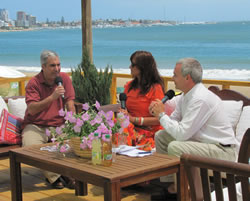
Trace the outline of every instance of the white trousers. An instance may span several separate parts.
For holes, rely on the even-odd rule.
[[[205,143],[190,141],[177,141],[169,134],[164,130],[159,130],[155,135],[155,140],[156,152],[164,154],[168,154],[168,155],[180,157],[183,153],[196,155],[206,157],[221,159],[225,160],[236,161],[237,155],[236,150],[234,146],[230,147],[225,147],[219,144],[213,144]],[[173,175],[169,175],[171,176],[162,177],[160,178],[161,182],[174,182]]]

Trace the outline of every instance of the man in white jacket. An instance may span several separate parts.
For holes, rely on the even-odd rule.
[[[202,79],[202,68],[199,62],[192,58],[185,58],[177,61],[174,71],[173,80],[177,89],[181,90],[183,92],[173,113],[169,116],[165,114],[164,105],[160,100],[153,101],[150,105],[149,109],[151,114],[159,118],[160,124],[165,128],[156,133],[155,138],[156,152],[180,157],[184,153],[227,160],[236,161],[236,156],[235,147],[236,141],[233,129],[229,122],[228,118],[225,113],[222,104],[222,100],[216,95],[209,90],[201,83]],[[174,185],[171,185],[164,193],[165,197],[175,197],[174,193],[175,191]],[[161,177],[161,181],[165,180]],[[152,200],[154,200],[154,196],[152,196]]]

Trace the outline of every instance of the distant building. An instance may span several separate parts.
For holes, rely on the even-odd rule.
[[[6,9],[0,9],[0,20],[5,21],[3,22],[8,22],[9,21],[8,12]]]
[[[10,26],[14,27],[15,25],[15,21],[10,19],[9,20],[9,26]]]
[[[26,23],[26,13],[22,11],[18,11],[17,14],[16,26],[19,27],[24,27]]]
[[[5,22],[2,20],[0,20],[0,27],[3,27]]]
[[[35,16],[31,16],[30,19],[30,26],[33,26],[37,24],[37,21]]]
[[[18,11],[17,14],[17,21],[22,21],[26,20],[26,13],[22,11]]]
[[[18,11],[17,14],[16,26],[19,27],[30,27],[36,25],[37,21],[36,23],[36,17],[33,16],[25,13],[26,12],[20,11]]]
[[[36,25],[36,17],[30,15],[26,15],[26,20],[28,23],[28,24],[30,27]]]

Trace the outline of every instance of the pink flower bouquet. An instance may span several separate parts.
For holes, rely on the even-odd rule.
[[[68,140],[73,137],[81,137],[81,143],[80,145],[81,149],[89,148],[90,150],[92,147],[92,141],[94,138],[94,133],[98,133],[98,137],[106,141],[105,135],[111,135],[120,132],[124,128],[128,126],[129,122],[128,116],[123,115],[122,113],[118,113],[119,120],[114,119],[114,113],[111,111],[105,112],[100,109],[100,105],[97,100],[96,103],[90,106],[88,103],[82,105],[83,112],[78,114],[74,114],[71,112],[65,112],[62,108],[59,112],[59,115],[64,117],[66,123],[54,129],[46,129],[46,135],[52,138],[52,142],[57,142],[57,146],[60,152],[65,152],[66,150]],[[108,139],[112,139],[111,137]]]

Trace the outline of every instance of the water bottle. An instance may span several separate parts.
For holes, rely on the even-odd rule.
[[[112,134],[112,162],[115,162],[116,160],[116,153],[118,152],[119,144],[119,140],[118,142],[119,138],[119,135],[121,134],[118,133],[114,133],[116,134]]]
[[[94,136],[94,138],[92,142],[92,164],[95,165],[101,165],[102,163],[102,146],[101,141],[98,136],[98,133],[95,133]]]
[[[111,166],[112,164],[112,141],[110,135],[106,134],[105,137],[105,138],[102,142],[102,154],[103,160],[102,162],[103,166]]]

